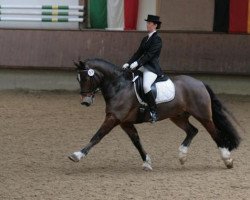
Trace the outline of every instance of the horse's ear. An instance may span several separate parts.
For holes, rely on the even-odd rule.
[[[79,61],[80,66],[83,68],[85,68],[85,62],[81,61]]]

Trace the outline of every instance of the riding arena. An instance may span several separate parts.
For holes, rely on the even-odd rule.
[[[52,0],[34,1],[0,0],[0,42],[1,46],[0,61],[0,149],[1,153],[0,176],[0,199],[7,200],[45,200],[84,199],[88,200],[145,199],[209,199],[246,200],[250,198],[250,134],[250,62],[249,58],[250,46],[250,11],[244,8],[250,5],[250,1],[225,0],[185,1],[163,0]],[[153,87],[157,105],[158,121],[150,124],[150,113],[142,89],[142,76],[139,71],[121,68],[139,47],[142,38],[146,36],[145,19],[148,14],[159,15],[162,23],[159,33],[163,44],[160,57],[160,64],[166,78],[158,79]]]

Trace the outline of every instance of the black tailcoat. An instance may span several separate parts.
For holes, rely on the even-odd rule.
[[[159,58],[161,51],[162,45],[162,41],[156,31],[148,40],[148,36],[144,37],[137,51],[136,52],[128,62],[128,64],[131,64],[136,61],[138,62],[138,66],[137,69],[143,66],[150,71],[151,71],[159,76],[162,76],[163,74],[159,64]]]

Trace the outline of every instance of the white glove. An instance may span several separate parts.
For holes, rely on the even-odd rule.
[[[137,61],[133,62],[130,66],[130,70],[131,68],[132,70],[136,68],[138,66],[138,62]]]
[[[122,69],[127,69],[129,66],[128,62],[127,64],[126,62],[122,67]]]

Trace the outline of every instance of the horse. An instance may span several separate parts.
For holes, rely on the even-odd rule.
[[[119,125],[129,137],[141,156],[144,170],[152,170],[151,159],[141,143],[140,138],[134,124],[142,123],[138,119],[138,111],[141,106],[137,99],[132,80],[128,72],[113,64],[102,59],[88,59],[84,61],[74,62],[77,72],[77,79],[80,86],[81,104],[88,106],[92,105],[94,96],[98,89],[102,92],[106,105],[106,115],[103,123],[85,147],[78,151],[76,151],[68,156],[71,161],[78,162],[88,154],[92,147],[99,143],[113,128]],[[221,102],[210,87],[201,81],[185,75],[179,75],[172,78],[176,91],[174,99],[170,102],[157,104],[157,109],[159,120],[169,119],[186,133],[186,137],[179,147],[179,160],[182,165],[186,162],[188,150],[193,139],[199,130],[189,122],[189,117],[192,116],[202,124],[215,142],[219,150],[222,159],[227,168],[233,168],[233,160],[231,157],[231,151],[235,149],[239,146],[241,139],[239,133],[234,124],[235,118]],[[146,112],[144,122],[149,122],[151,116]]]

